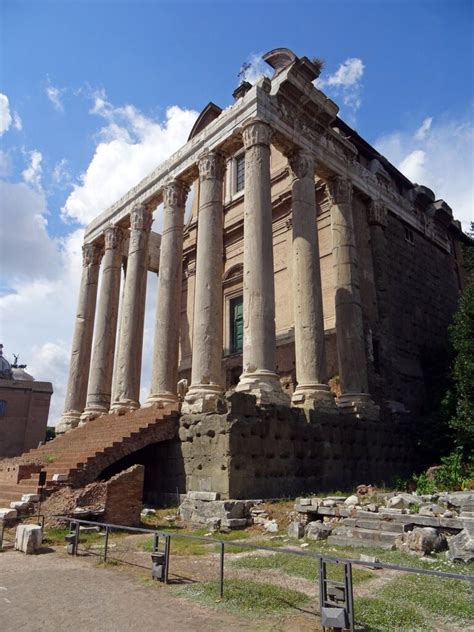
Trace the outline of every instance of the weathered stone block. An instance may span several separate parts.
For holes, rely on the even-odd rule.
[[[227,527],[231,529],[241,529],[246,527],[247,525],[247,519],[245,518],[239,518],[241,519],[233,518],[225,518],[221,520],[221,526],[223,527]]]
[[[189,491],[187,495],[191,500],[212,501],[219,500],[219,494],[215,492],[199,491]]]
[[[21,496],[21,501],[30,503],[35,502],[39,502],[40,499],[40,495],[38,494],[25,494]]]
[[[11,520],[16,518],[18,513],[16,509],[8,508],[0,508],[0,520],[7,521],[7,520]]]
[[[14,548],[27,554],[33,554],[38,550],[42,543],[42,530],[40,526],[36,525],[27,525],[23,524],[18,526],[16,532]]]
[[[305,529],[304,525],[300,522],[296,521],[290,523],[288,529],[287,533],[290,538],[299,539],[303,537],[304,535]]]
[[[320,540],[327,539],[332,532],[332,528],[328,525],[321,522],[315,521],[307,524],[305,528],[305,535],[307,539],[314,540]]]

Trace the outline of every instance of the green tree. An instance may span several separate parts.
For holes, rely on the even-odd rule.
[[[450,329],[450,337],[454,355],[452,374],[453,388],[449,398],[453,400],[454,411],[448,423],[453,430],[455,444],[460,448],[467,459],[472,455],[474,448],[474,246],[472,243],[465,246],[464,251],[464,264],[469,276],[458,305],[453,324]],[[474,237],[474,223],[472,223],[470,236]]]

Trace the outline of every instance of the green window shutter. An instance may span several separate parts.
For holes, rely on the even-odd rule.
[[[231,349],[231,353],[241,353],[243,350],[243,297],[237,297],[230,301]]]

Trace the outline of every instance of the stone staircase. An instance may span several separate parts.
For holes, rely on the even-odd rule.
[[[40,471],[46,472],[45,494],[51,493],[62,484],[71,485],[75,487],[86,485],[96,479],[102,471],[122,458],[153,443],[169,440],[176,436],[178,425],[178,406],[170,405],[162,408],[154,407],[144,408],[121,415],[113,414],[100,417],[57,438],[36,449],[30,451],[19,457],[0,461],[0,507],[9,507],[11,502],[20,500],[23,494],[37,494]]]
[[[401,522],[396,521],[390,518],[385,521],[377,514],[371,514],[365,511],[368,515],[360,516],[360,511],[358,517],[348,517],[343,519],[333,531],[328,540],[329,544],[341,546],[347,546],[376,547],[391,550],[395,548],[395,540],[406,530],[407,526]]]

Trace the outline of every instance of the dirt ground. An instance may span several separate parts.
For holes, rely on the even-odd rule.
[[[27,632],[62,631],[89,632],[96,629],[102,632],[152,631],[169,629],[186,632],[227,632],[246,630],[266,632],[282,630],[293,632],[319,629],[312,615],[308,620],[309,613],[297,613],[290,619],[251,620],[200,606],[173,594],[173,588],[144,580],[143,571],[130,572],[130,567],[115,566],[111,568],[99,567],[93,557],[69,557],[59,550],[50,549],[39,555],[29,556],[11,551],[0,554],[0,619],[2,632],[23,631]],[[192,563],[188,560],[188,570]]]

